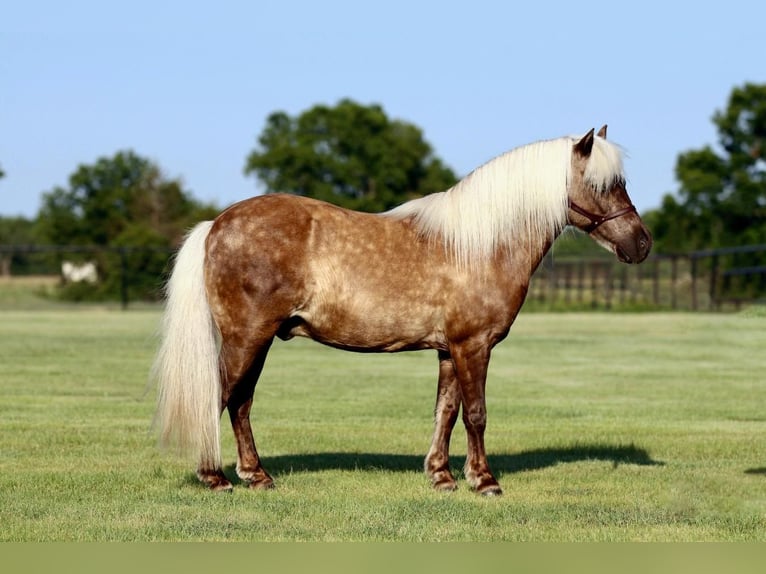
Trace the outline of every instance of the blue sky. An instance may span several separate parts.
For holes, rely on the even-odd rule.
[[[673,170],[677,154],[717,140],[710,117],[724,106],[732,88],[745,82],[766,83],[765,3],[756,0],[719,2],[578,2],[446,1],[252,1],[214,2],[135,0],[129,2],[28,0],[5,4],[0,19],[0,163],[7,176],[0,180],[0,215],[36,215],[43,192],[64,185],[77,166],[128,148],[159,163],[167,177],[180,178],[196,198],[224,206],[259,192],[255,179],[243,176],[245,157],[251,151],[269,113],[280,109],[294,115],[318,103],[333,104],[345,96],[364,104],[380,103],[389,115],[419,125],[439,156],[461,176],[507,149],[536,140],[577,133],[609,123],[609,137],[626,148],[629,191],[640,211],[658,206],[663,194],[677,190]]]

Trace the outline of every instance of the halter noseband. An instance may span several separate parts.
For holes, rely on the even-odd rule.
[[[568,203],[569,208],[581,215],[590,221],[590,224],[582,228],[585,231],[590,234],[591,233],[604,223],[611,220],[630,213],[637,213],[636,207],[632,204],[626,207],[606,215],[601,215],[595,214],[581,207],[570,199],[569,198]]]

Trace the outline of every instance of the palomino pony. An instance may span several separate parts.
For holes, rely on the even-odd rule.
[[[424,469],[436,490],[453,490],[457,487],[448,462],[450,437],[460,408],[467,435],[466,480],[472,489],[487,496],[502,492],[488,465],[484,443],[486,421],[485,384],[491,349],[507,335],[523,302],[532,275],[557,236],[567,224],[581,228],[625,263],[639,263],[647,257],[653,241],[626,193],[620,149],[606,140],[606,125],[595,137],[593,129],[581,138],[566,137],[519,147],[483,165],[447,191],[415,199],[383,214],[358,213],[304,197],[274,194],[252,198],[233,205],[212,221],[200,223],[191,231],[177,256],[169,284],[162,343],[153,371],[159,383],[157,420],[162,442],[175,441],[197,453],[199,479],[215,491],[233,488],[221,469],[220,418],[224,409],[228,410],[238,449],[237,475],[252,488],[272,488],[273,480],[262,465],[255,446],[249,418],[255,386],[274,338],[308,337],[334,347],[365,353],[436,349],[439,363],[434,433]]]

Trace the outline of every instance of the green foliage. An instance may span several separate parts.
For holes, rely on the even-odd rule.
[[[69,177],[69,188],[58,187],[43,196],[43,206],[39,215],[42,232],[49,242],[56,244],[110,246],[133,226],[148,226],[164,239],[167,246],[178,243],[186,228],[203,216],[206,209],[194,201],[177,180],[169,180],[163,177],[158,166],[130,151],[118,153],[111,158],[100,158],[94,165],[82,165]]]
[[[258,139],[258,146],[247,158],[245,173],[255,175],[265,186],[268,193],[285,192],[312,197],[355,209],[374,212],[385,210],[414,197],[445,190],[456,182],[456,175],[436,157],[419,128],[407,122],[389,119],[379,105],[363,106],[345,98],[334,107],[318,105],[293,118],[284,112],[275,112],[268,117],[266,125]]]
[[[163,275],[166,270],[168,260],[167,239],[160,232],[148,225],[139,223],[124,230],[114,241],[113,245],[124,249],[119,254],[121,258],[120,265],[130,272],[130,280],[126,287],[128,291],[127,295],[130,300],[134,300],[138,298],[160,298],[160,291]],[[122,278],[112,274],[105,281],[109,292],[115,292],[119,289]],[[138,250],[135,246],[141,246]]]
[[[214,216],[217,209],[199,204],[183,189],[180,181],[165,178],[156,164],[129,151],[123,151],[110,158],[101,158],[93,165],[82,165],[69,177],[69,188],[58,187],[43,196],[43,205],[38,218],[41,232],[45,242],[58,245],[132,248],[122,255],[107,250],[81,256],[82,259],[96,260],[101,281],[95,286],[73,285],[64,290],[64,295],[74,299],[91,298],[99,299],[113,298],[121,291],[121,273],[129,272],[132,295],[139,298],[152,298],[156,296],[159,280],[166,263],[169,250],[179,243],[186,229],[200,220]]]
[[[0,216],[0,245],[10,245],[14,244],[19,245],[30,244],[35,242],[37,235],[34,222],[22,217],[6,217]]]
[[[653,232],[657,251],[667,252],[749,244],[766,243],[766,86],[749,83],[732,91],[726,108],[714,114],[713,121],[717,129],[720,151],[709,146],[679,154],[676,166],[676,177],[680,184],[678,198],[668,195],[664,197],[660,208],[647,215],[647,221]]]
[[[0,474],[0,541],[766,541],[766,466],[762,446],[766,424],[762,350],[766,344],[763,314],[521,314],[508,339],[494,351],[487,390],[489,459],[506,493],[488,501],[469,491],[459,473],[465,454],[465,434],[459,420],[451,450],[460,488],[450,495],[432,491],[421,469],[431,434],[437,363],[434,352],[405,353],[394,356],[345,353],[300,340],[275,343],[255,395],[253,419],[259,450],[278,484],[275,490],[251,492],[239,483],[230,494],[212,493],[197,485],[193,463],[159,453],[149,428],[154,408],[153,393],[146,393],[146,377],[153,354],[159,315],[152,312],[59,311],[6,312],[0,324],[0,434],[3,438]],[[222,417],[225,472],[234,478],[235,446],[226,416]]]
[[[35,223],[23,217],[4,217],[0,216],[0,246],[21,245],[28,245],[36,243],[38,235]],[[29,256],[23,253],[4,252],[0,251],[0,276],[7,276],[18,269],[22,269],[29,268],[31,264]]]

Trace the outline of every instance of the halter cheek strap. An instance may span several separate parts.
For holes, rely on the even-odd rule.
[[[590,234],[591,233],[604,223],[611,220],[630,213],[637,213],[636,207],[632,204],[626,207],[606,215],[601,215],[595,214],[581,207],[571,200],[568,200],[568,205],[570,209],[589,220],[591,222],[586,226],[582,227],[583,230]]]

